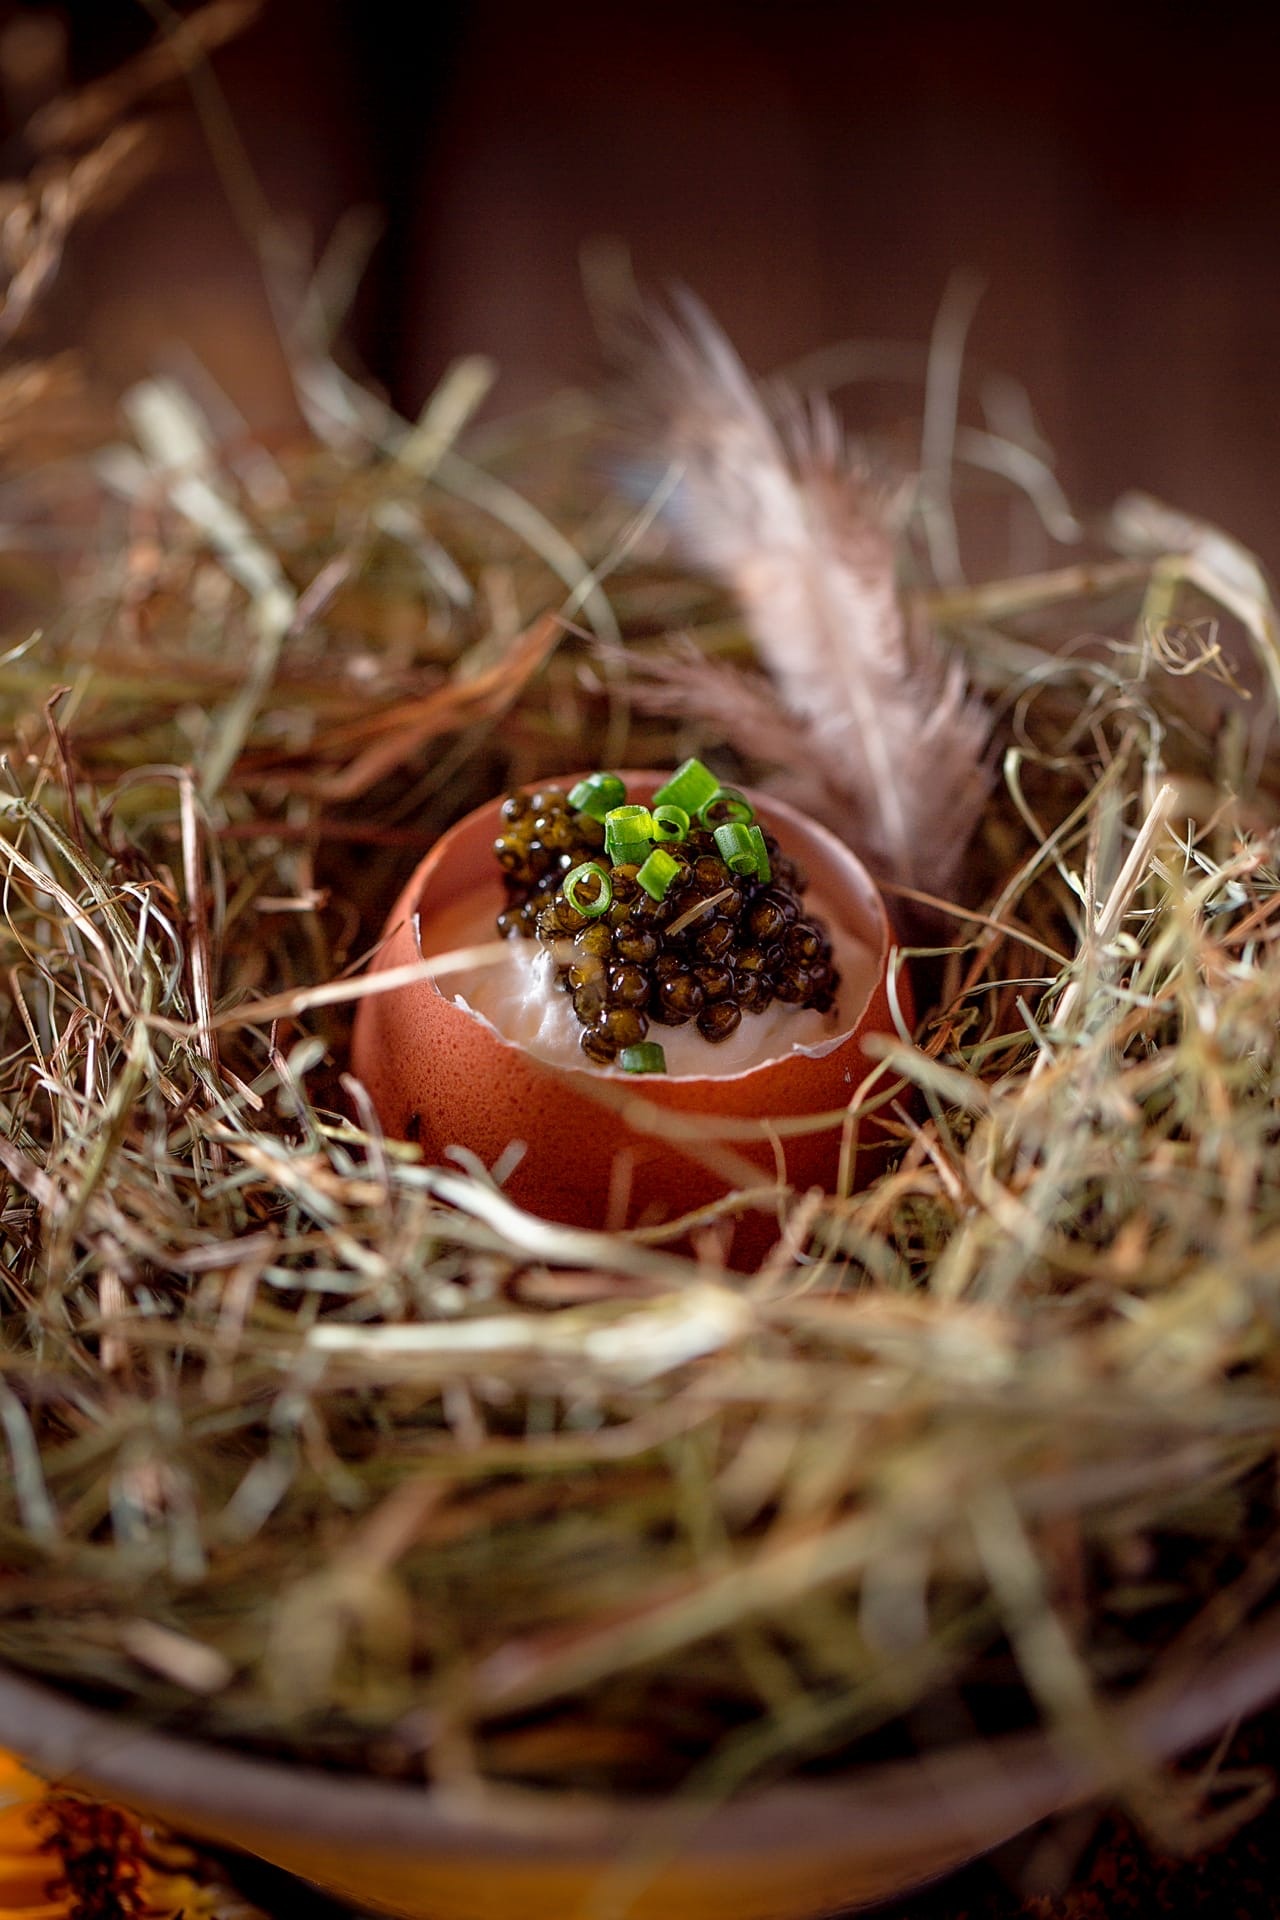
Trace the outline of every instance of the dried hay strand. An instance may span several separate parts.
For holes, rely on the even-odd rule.
[[[999,771],[957,902],[927,901],[946,933],[915,961],[926,1016],[858,1097],[895,1113],[894,1164],[858,1188],[856,1101],[841,1192],[743,1194],[666,1233],[573,1232],[524,1216],[501,1193],[501,1168],[424,1166],[414,1148],[382,1138],[343,1061],[361,964],[415,855],[471,804],[571,763],[666,764],[697,750],[758,784],[786,771],[735,752],[710,715],[667,719],[630,689],[676,630],[718,671],[749,657],[733,613],[702,583],[670,568],[598,475],[599,420],[575,402],[523,430],[463,436],[486,370],[463,363],[412,425],[353,384],[300,322],[295,364],[317,439],[288,453],[218,435],[188,394],[161,382],[136,391],[114,438],[50,463],[10,463],[0,573],[4,605],[0,1353],[0,1660],[143,1720],[242,1748],[479,1791],[487,1784],[724,1795],[748,1783],[1044,1718],[1079,1752],[1107,1746],[1110,1702],[1157,1675],[1174,1687],[1273,1603],[1280,1570],[1277,1102],[1276,612],[1257,566],[1226,538],[1142,499],[1121,503],[1090,558],[972,588],[954,575],[915,590],[993,708]],[[749,1280],[725,1271],[715,1215],[763,1203],[780,1221],[775,1252]],[[951,503],[935,489],[903,534],[907,556],[937,545]],[[20,393],[25,444],[60,391]],[[1003,461],[1043,505],[1042,462]]]
[[[633,711],[560,601],[565,542],[579,554],[578,613],[609,568],[609,611],[637,659],[679,620],[710,659],[742,652],[714,600],[627,549],[624,509],[581,484],[564,533],[538,551],[492,511],[513,485],[508,456],[420,473],[398,447],[325,445],[293,457],[216,444],[188,399],[159,386],[134,397],[131,437],[59,477],[77,499],[76,535],[45,573],[42,631],[5,655],[3,1266],[0,1657],[89,1697],[220,1741],[394,1774],[612,1789],[690,1784],[709,1792],[915,1738],[927,1710],[954,1728],[1045,1714],[1075,1743],[1106,1741],[1108,1696],[1204,1660],[1267,1602],[1276,1579],[1275,1034],[1274,748],[1265,670],[1250,699],[1203,621],[1243,617],[1262,649],[1273,615],[1242,555],[1162,551],[931,598],[1001,717],[1003,765],[948,946],[932,954],[932,1013],[884,1064],[918,1099],[899,1099],[897,1163],[864,1192],[769,1196],[783,1224],[775,1255],[746,1283],[719,1267],[713,1219],[689,1258],[662,1236],[571,1232],[520,1215],[484,1168],[434,1169],[379,1133],[341,1064],[360,960],[414,851],[473,801],[574,757],[667,759],[716,735]],[[553,445],[549,476],[520,449],[536,527],[590,466],[582,441]],[[1063,645],[1093,613],[1098,637]]]

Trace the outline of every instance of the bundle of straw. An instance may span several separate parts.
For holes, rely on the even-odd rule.
[[[161,382],[137,390],[109,435],[72,433],[49,464],[42,407],[67,400],[52,369],[0,386],[4,458],[3,847],[0,1330],[0,1660],[132,1716],[242,1748],[470,1788],[484,1783],[707,1792],[1044,1717],[1079,1750],[1106,1747],[1112,1703],[1142,1680],[1177,1684],[1275,1601],[1280,1400],[1277,881],[1276,612],[1257,566],[1226,537],[1135,499],[1079,542],[1034,448],[1004,462],[1048,525],[1044,568],[979,587],[928,576],[926,535],[964,499],[933,473],[900,532],[912,603],[985,698],[995,732],[994,787],[921,973],[926,1018],[883,1066],[899,1087],[895,1160],[866,1191],[780,1195],[777,1248],[750,1281],[724,1271],[713,1217],[690,1255],[664,1235],[588,1236],[522,1217],[478,1164],[440,1171],[380,1133],[343,1063],[362,959],[416,853],[472,803],[566,763],[668,765],[694,751],[759,784],[785,771],[735,750],[710,712],[673,719],[632,702],[627,677],[683,631],[703,662],[750,664],[743,624],[722,593],[670,561],[596,478],[603,427],[590,403],[465,437],[483,370],[459,367],[414,424],[354,385],[304,328],[292,344],[315,438],[288,455],[220,435],[188,394]]]

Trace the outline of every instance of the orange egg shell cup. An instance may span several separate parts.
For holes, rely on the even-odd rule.
[[[874,985],[843,1038],[823,1052],[794,1053],[737,1073],[680,1078],[551,1065],[533,1055],[454,1002],[458,979],[427,980],[363,999],[356,1019],[352,1063],[389,1135],[418,1140],[429,1163],[439,1162],[451,1145],[462,1145],[491,1166],[515,1140],[527,1150],[504,1187],[514,1201],[545,1218],[578,1226],[618,1228],[678,1217],[714,1200],[755,1173],[767,1181],[832,1190],[839,1173],[842,1127],[779,1138],[766,1123],[831,1112],[851,1103],[872,1063],[862,1049],[866,1035],[894,1032],[888,988],[889,928],[881,898],[862,864],[835,836],[781,802],[749,792],[759,817],[799,863],[810,886],[823,896],[827,913],[867,946],[874,960]],[[440,839],[415,871],[391,915],[375,967],[386,970],[440,954],[432,923],[444,910],[479,895],[497,914],[505,898],[492,846],[501,829],[499,800],[467,815]],[[668,775],[627,772],[628,799],[647,801]],[[905,976],[899,975],[896,999],[909,1020]],[[567,788],[581,775],[542,781]],[[665,1115],[673,1116],[670,1134],[659,1133]]]

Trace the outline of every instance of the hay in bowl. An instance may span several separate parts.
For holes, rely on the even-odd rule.
[[[0,1267],[0,1661],[92,1708],[212,1747],[460,1796],[653,1797],[704,1810],[779,1781],[856,1778],[864,1768],[1036,1726],[1114,1785],[1126,1701],[1177,1696],[1244,1635],[1268,1635],[1277,1582],[1276,1456],[1280,1425],[1277,880],[1277,616],[1259,567],[1227,537],[1137,497],[1037,570],[975,588],[927,576],[935,490],[903,531],[910,592],[982,689],[997,728],[992,790],[954,902],[916,899],[918,1031],[902,1031],[845,1114],[847,1179],[834,1195],[756,1186],[662,1232],[569,1231],[519,1212],[502,1193],[503,1166],[434,1166],[380,1133],[344,1062],[365,960],[397,887],[435,836],[474,805],[562,764],[668,766],[692,752],[766,787],[780,771],[696,715],[660,712],[672,632],[717,673],[750,662],[747,638],[721,594],[672,566],[599,475],[600,416],[587,400],[465,438],[477,369],[460,368],[410,427],[303,341],[297,348],[316,438],[286,451],[220,435],[188,393],[161,382],[137,390],[105,439],[88,400],[68,418],[65,372],[35,367],[7,388],[3,553],[3,1255]],[[777,1221],[773,1251],[747,1278],[722,1264],[721,1218],[746,1208]],[[857,1103],[893,1123],[892,1163],[859,1184]],[[1222,1720],[1275,1686],[1266,1663],[1224,1700]],[[1128,1787],[1157,1819],[1136,1743]],[[1063,518],[1036,468],[1032,501]]]

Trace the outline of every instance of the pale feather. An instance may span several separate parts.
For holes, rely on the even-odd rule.
[[[697,303],[685,297],[679,321],[662,312],[648,317],[648,340],[632,354],[632,431],[680,475],[668,510],[684,559],[721,580],[739,600],[757,651],[789,713],[803,725],[797,749],[811,756],[802,784],[820,783],[830,798],[820,809],[881,875],[926,892],[947,894],[988,788],[982,753],[989,724],[983,707],[970,696],[959,663],[944,659],[934,635],[908,624],[896,585],[894,545],[879,498],[823,400],[804,404],[780,389],[767,404],[722,333]]]

